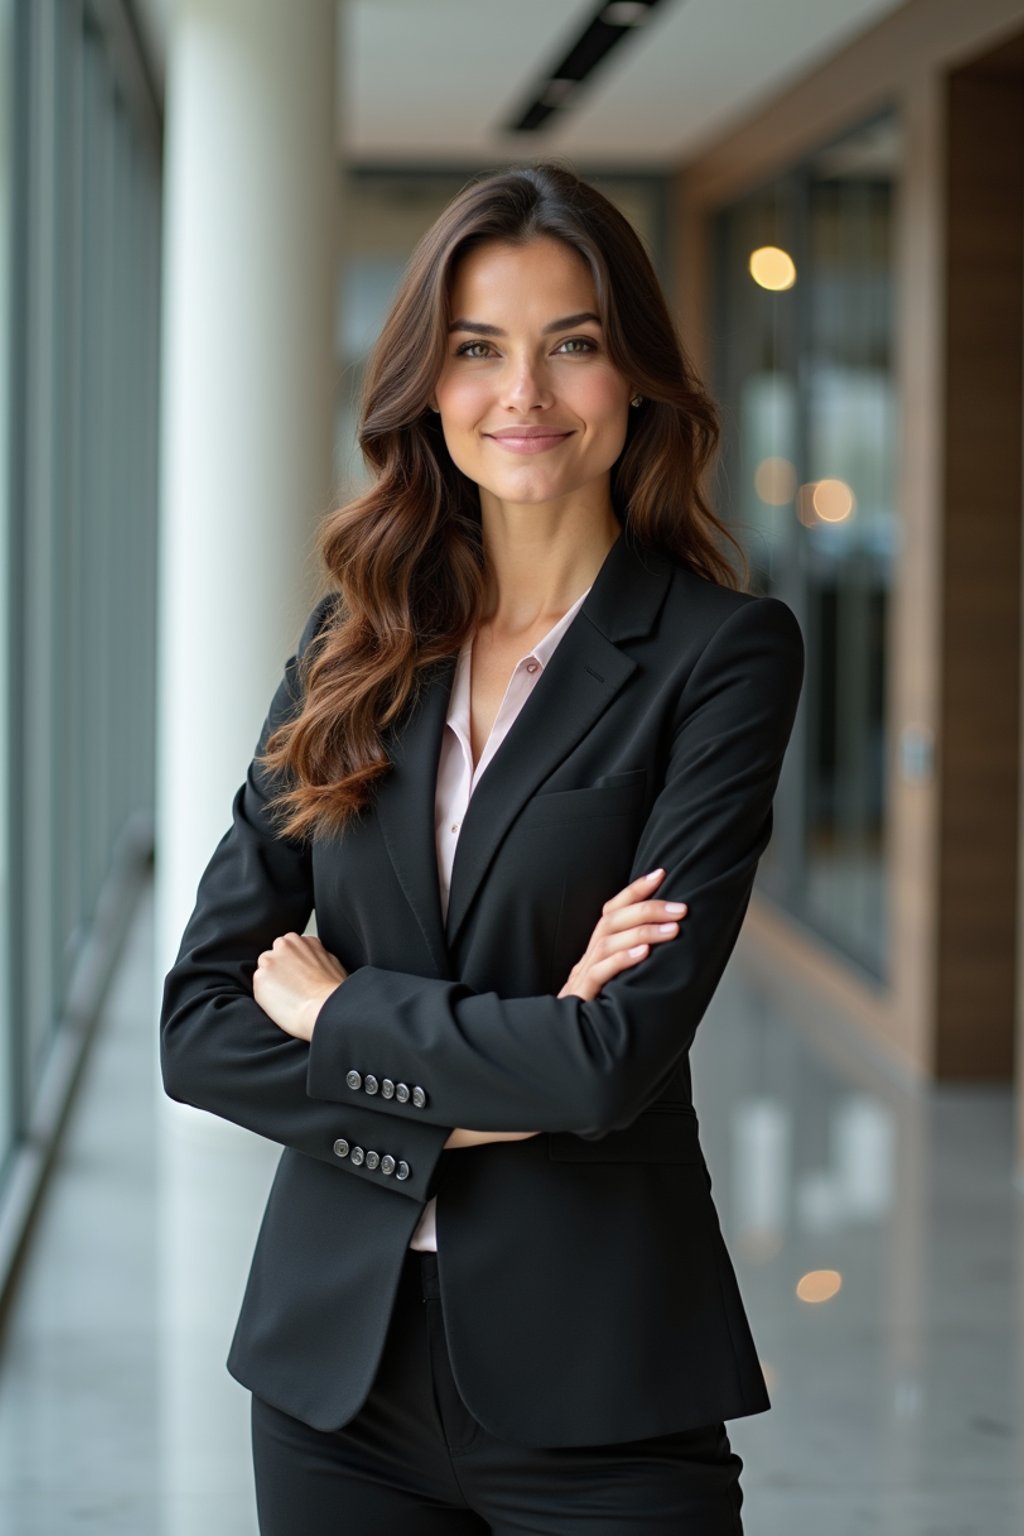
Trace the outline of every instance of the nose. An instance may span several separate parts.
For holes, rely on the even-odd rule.
[[[525,357],[517,361],[510,361],[503,377],[501,392],[502,403],[510,409],[523,410],[550,405],[552,398],[552,392],[548,381],[544,362]]]

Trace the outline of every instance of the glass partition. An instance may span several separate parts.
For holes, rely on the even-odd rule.
[[[755,590],[783,597],[799,615],[807,644],[807,676],[798,722],[776,803],[775,829],[758,877],[763,890],[879,979],[887,973],[886,784],[885,698],[887,614],[898,536],[894,505],[896,418],[892,349],[894,329],[893,206],[901,156],[898,117],[891,111],[829,145],[719,214],[714,228],[715,346],[713,387],[723,410],[724,440],[716,503],[747,550]]]
[[[161,165],[158,117],[141,88],[133,42],[119,11],[40,0],[20,5],[0,0],[0,487],[0,557],[4,621],[0,629],[0,793],[4,809],[0,848],[0,1228],[12,1231],[24,1216],[25,1191],[41,1163],[73,1079],[70,1064],[81,1049],[84,1000],[95,996],[97,956],[107,954],[114,926],[112,890],[127,900],[123,870],[151,834],[154,787],[157,452]]]

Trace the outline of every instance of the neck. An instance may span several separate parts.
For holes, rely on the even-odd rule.
[[[484,524],[484,543],[487,577],[487,591],[481,623],[493,635],[518,635],[538,625],[555,623],[592,583],[622,528],[610,507],[604,516],[590,517],[584,522],[569,519],[554,527],[538,518],[530,521],[498,518]]]

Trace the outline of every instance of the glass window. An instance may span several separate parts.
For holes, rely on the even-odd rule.
[[[896,550],[894,445],[897,437],[892,353],[894,289],[892,241],[894,192],[901,157],[898,117],[888,111],[718,214],[715,227],[716,319],[715,390],[723,409],[724,441],[719,506],[748,551],[754,589],[781,596],[798,612],[807,642],[807,674],[801,711],[776,804],[775,831],[761,868],[761,886],[804,921],[880,979],[887,973],[886,784],[885,698],[887,617]]]
[[[32,1128],[32,1167],[38,1167],[39,1143],[54,1136],[84,1031],[68,1026],[95,1010],[103,969],[152,840],[157,473],[160,152],[157,117],[123,16],[48,0],[28,6],[0,0],[0,486],[0,561],[6,604],[0,635],[0,793],[3,797],[0,872],[3,994],[0,1009],[0,1202],[27,1182],[8,1178]]]

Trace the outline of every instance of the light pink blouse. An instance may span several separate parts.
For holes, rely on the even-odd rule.
[[[479,761],[473,766],[470,730],[470,695],[472,636],[467,639],[458,656],[439,761],[435,800],[435,834],[442,911],[447,918],[448,896],[458,834],[472,793],[555,649],[590,591],[589,586],[535,646],[516,663]],[[410,1242],[410,1248],[436,1252],[436,1197],[432,1197],[426,1204]],[[473,1156],[473,1149],[465,1149],[465,1155]]]

